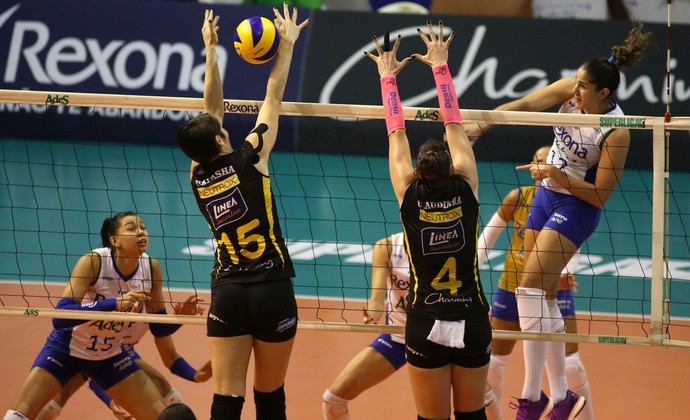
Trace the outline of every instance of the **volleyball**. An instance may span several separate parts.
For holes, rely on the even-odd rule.
[[[272,21],[264,17],[259,16],[255,16],[243,20],[237,27],[234,36],[234,44],[237,54],[246,61],[253,64],[262,64],[271,60],[276,54],[280,46],[280,36]]]

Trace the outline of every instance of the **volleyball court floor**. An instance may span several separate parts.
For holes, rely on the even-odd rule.
[[[580,353],[589,377],[595,416],[600,419],[643,420],[661,418],[679,419],[687,418],[689,410],[685,399],[690,388],[690,366],[687,362],[690,351],[686,349],[610,344],[580,344]],[[288,418],[298,420],[321,420],[321,395],[350,359],[373,340],[375,334],[369,333],[299,329],[286,382],[287,410]],[[0,347],[0,366],[3,378],[0,388],[0,409],[5,410],[11,402],[51,329],[51,320],[44,318],[6,316],[0,319],[0,335],[3,343]],[[387,380],[369,390],[349,404],[352,419],[373,420],[417,418],[406,369],[402,369]],[[195,384],[168,373],[160,360],[151,336],[147,335],[136,347],[141,356],[167,375],[172,385],[179,390],[187,404],[193,408],[199,419],[209,418],[212,395],[211,382]],[[204,325],[185,325],[173,336],[178,352],[197,368],[209,358]],[[69,419],[113,419],[112,413],[85,387],[78,391],[65,407],[60,418]],[[502,406],[505,419],[514,418],[516,412],[507,406],[512,396],[519,396],[523,378],[522,346],[518,344],[508,364]],[[254,419],[253,398],[251,392],[252,372],[250,368],[247,398],[242,419]],[[631,330],[640,327],[618,324],[615,328],[623,335],[637,333]],[[580,321],[580,331],[591,327],[591,322]],[[611,333],[611,323],[599,331],[605,334]],[[546,378],[543,389],[548,392]],[[690,336],[675,338],[690,340]],[[208,303],[208,295],[202,295]]]

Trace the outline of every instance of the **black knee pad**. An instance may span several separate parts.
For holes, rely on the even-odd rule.
[[[254,389],[254,397],[256,408],[256,420],[286,420],[286,410],[284,386],[282,386],[274,391],[268,393],[260,392]]]
[[[211,409],[211,420],[238,420],[240,419],[243,406],[245,399],[244,397],[235,395],[229,396],[214,394],[213,397],[213,401]]]
[[[487,419],[484,406],[482,408],[474,412],[460,412],[454,411],[455,420],[485,420]]]

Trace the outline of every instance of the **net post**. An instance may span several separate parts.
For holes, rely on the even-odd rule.
[[[663,118],[652,118],[653,169],[652,214],[652,277],[650,303],[650,336],[653,344],[661,345],[664,338],[663,326],[664,312],[664,281],[664,241],[665,237],[664,226],[666,211],[666,180],[668,176],[665,147],[665,130]]]

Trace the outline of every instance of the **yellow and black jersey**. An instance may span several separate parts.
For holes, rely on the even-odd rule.
[[[237,149],[230,154],[219,157],[209,164],[199,165],[194,169],[191,182],[198,206],[207,221],[216,241],[215,263],[212,275],[212,282],[229,282],[242,283],[267,281],[288,277],[294,277],[294,271],[280,227],[274,197],[271,189],[270,178],[260,173],[252,163],[258,160],[256,152],[248,142],[241,149]]]
[[[445,187],[433,189],[418,180],[413,181],[406,191],[400,211],[410,263],[410,291],[407,297],[408,305],[407,309],[408,313],[441,320],[458,320],[481,316],[486,316],[489,307],[482,291],[477,266],[477,240],[479,213],[479,204],[468,183],[460,176],[453,176]]]

